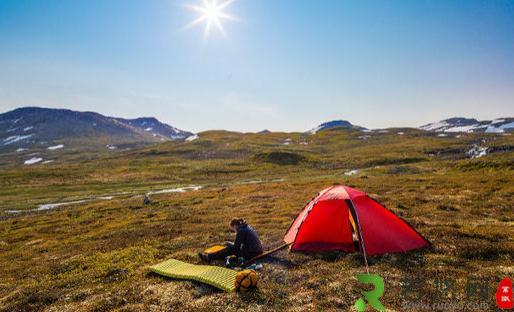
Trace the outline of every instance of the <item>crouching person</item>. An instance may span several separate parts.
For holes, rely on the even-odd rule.
[[[263,253],[262,244],[257,233],[244,219],[238,218],[234,218],[230,221],[229,226],[231,231],[236,233],[235,242],[226,242],[225,245],[217,248],[213,247],[199,254],[200,258],[205,261],[210,262],[211,260],[222,259],[227,259],[227,265],[233,264],[231,261],[235,262],[243,260],[249,260]]]

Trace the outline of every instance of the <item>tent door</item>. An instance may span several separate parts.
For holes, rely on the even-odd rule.
[[[359,222],[358,216],[352,201],[350,199],[346,199],[345,201],[349,208],[350,212],[350,220],[353,219],[352,226],[353,227],[354,226],[355,227],[358,238],[360,249],[363,255],[366,267],[367,272],[369,273],[368,263],[362,233]]]

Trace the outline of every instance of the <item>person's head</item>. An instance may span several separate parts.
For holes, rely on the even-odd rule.
[[[243,224],[246,224],[246,221],[244,219],[240,218],[234,218],[230,221],[229,226],[231,230],[231,231],[236,232],[238,227]]]

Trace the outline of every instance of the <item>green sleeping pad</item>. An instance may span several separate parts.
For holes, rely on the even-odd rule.
[[[237,272],[233,270],[221,267],[206,265],[198,265],[186,263],[175,259],[171,259],[150,267],[151,271],[161,275],[173,278],[188,280],[192,280],[204,283],[210,285],[228,292],[231,292],[235,290],[235,281]]]

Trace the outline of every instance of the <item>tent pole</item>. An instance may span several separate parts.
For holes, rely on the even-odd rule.
[[[364,258],[366,269],[367,274],[369,274],[369,268],[366,254],[365,250],[362,244],[362,248],[361,246],[363,252],[362,253]]]
[[[365,248],[364,243],[363,236],[361,230],[360,224],[357,212],[353,203],[351,199],[348,199],[347,202],[351,209],[352,215],[354,215],[358,234],[359,241],[359,245],[361,249],[361,252],[363,256],[366,268],[366,271],[368,275],[369,273],[369,269],[367,257]]]

